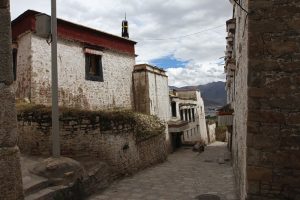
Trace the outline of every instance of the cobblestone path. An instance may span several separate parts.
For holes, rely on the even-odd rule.
[[[119,181],[112,184],[108,189],[101,193],[90,197],[91,200],[188,200],[196,199],[196,197],[202,194],[211,194],[218,195],[223,200],[237,200],[234,181],[233,173],[230,161],[222,162],[227,153],[226,143],[217,142],[208,146],[203,153],[199,154],[194,152],[190,149],[183,148],[170,155],[165,163],[143,170],[131,177],[127,177]]]

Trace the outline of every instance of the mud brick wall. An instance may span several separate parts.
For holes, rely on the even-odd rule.
[[[111,119],[96,114],[91,116],[82,115],[74,116],[68,116],[60,115],[61,154],[65,156],[76,158],[81,157],[89,157],[92,159],[98,159],[107,163],[119,174],[129,174],[139,169],[147,167],[156,163],[162,162],[166,159],[167,153],[165,144],[164,129],[151,129],[143,128],[144,132],[136,126],[150,125],[150,123],[161,123],[157,119],[153,119],[153,116],[149,116],[138,114],[134,114],[127,118],[115,117]],[[47,156],[51,156],[51,118],[49,113],[26,112],[18,115],[18,129],[20,134],[19,141],[19,145],[21,152],[25,154]]]

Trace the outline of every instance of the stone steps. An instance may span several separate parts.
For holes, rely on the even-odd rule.
[[[32,175],[24,177],[23,180],[23,187],[25,196],[27,196],[39,191],[48,187],[51,185],[48,179],[43,178],[32,174]]]
[[[52,200],[55,194],[65,188],[64,186],[53,186],[53,183],[47,179],[42,177],[31,174],[32,175],[23,177],[23,186],[24,190],[25,200]]]
[[[27,196],[25,196],[25,200],[48,200],[53,199],[53,198],[55,194],[56,190],[54,190],[51,188],[45,188]]]
[[[25,196],[25,200],[53,200],[54,196],[59,192],[60,192],[68,187],[66,186],[51,186],[53,187],[48,187],[40,190],[34,193],[27,196]]]

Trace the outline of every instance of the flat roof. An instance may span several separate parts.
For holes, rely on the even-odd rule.
[[[58,24],[57,25],[58,37],[69,39],[81,42],[106,48],[115,50],[121,52],[127,53],[135,55],[134,45],[138,42],[125,38],[92,28],[68,21],[61,19],[57,19]],[[19,36],[27,31],[35,32],[36,30],[35,25],[36,21],[35,16],[38,15],[45,15],[50,16],[44,13],[32,10],[27,10],[22,14],[12,21],[12,34],[13,40],[17,40]]]

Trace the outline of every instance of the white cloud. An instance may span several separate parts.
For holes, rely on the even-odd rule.
[[[166,56],[171,55],[176,59],[190,62],[186,68],[171,68],[167,70],[169,75],[170,82],[178,86],[211,82],[217,80],[223,80],[224,76],[219,73],[223,70],[223,67],[208,63],[215,63],[218,58],[224,55],[225,43],[225,21],[231,17],[231,6],[228,0],[158,0],[104,0],[100,1],[90,0],[57,0],[58,17],[118,35],[121,35],[121,22],[126,11],[129,24],[130,38],[137,41],[136,52],[139,56],[137,58],[137,63],[147,62]],[[25,0],[21,1],[17,0],[11,0],[11,7],[13,19],[28,9],[33,9],[50,14],[50,0]],[[188,37],[165,40],[152,40],[155,39],[166,39],[198,32],[209,28],[218,26],[224,24],[224,26],[216,29],[207,31]]]
[[[224,80],[225,77],[224,70],[223,66],[221,66],[215,63],[205,63],[207,62],[199,64],[190,64],[183,68],[169,68],[166,70],[169,77],[169,85],[180,87],[182,86],[199,85],[205,84],[211,82],[220,81]]]

